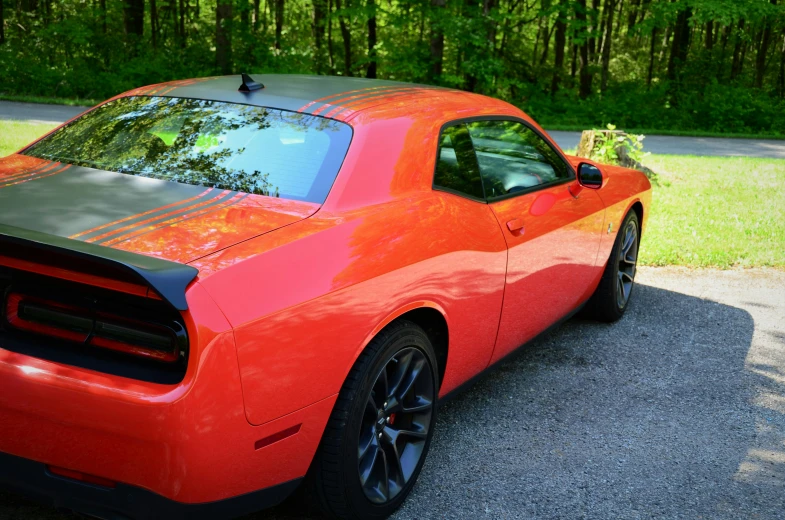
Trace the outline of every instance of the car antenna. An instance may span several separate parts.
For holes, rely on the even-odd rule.
[[[264,85],[262,83],[254,81],[254,79],[246,73],[242,73],[241,75],[243,83],[238,90],[241,92],[250,92],[256,90],[264,89]]]

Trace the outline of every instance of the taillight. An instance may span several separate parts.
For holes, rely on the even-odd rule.
[[[11,291],[7,295],[5,305],[5,315],[8,325],[17,330],[48,336],[145,358],[166,362],[176,362],[181,356],[184,331],[178,324],[167,325],[139,320],[104,312],[95,311],[75,305],[55,301],[18,292]]]

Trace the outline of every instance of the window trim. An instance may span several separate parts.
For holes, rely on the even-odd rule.
[[[450,193],[470,200],[487,204],[491,204],[549,188],[577,181],[577,173],[560,148],[553,146],[547,137],[530,123],[520,117],[507,115],[488,115],[486,116],[474,116],[452,120],[441,125],[439,129],[434,167],[432,178],[432,190]],[[479,121],[509,121],[521,124],[533,132],[545,142],[567,166],[568,172],[572,172],[572,178],[563,179],[541,184],[512,193],[490,198],[486,197],[480,200],[470,195],[446,187],[436,186],[435,181],[436,169],[438,165],[442,134],[447,127],[470,123]],[[472,145],[476,160],[476,151]]]

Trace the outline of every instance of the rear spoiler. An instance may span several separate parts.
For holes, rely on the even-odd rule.
[[[110,269],[123,274],[130,279],[150,287],[165,301],[179,311],[187,310],[188,306],[185,296],[186,288],[197,276],[198,270],[191,266],[89,243],[7,225],[0,224],[0,255],[15,256],[14,252],[22,249],[40,252],[47,259],[65,258]]]

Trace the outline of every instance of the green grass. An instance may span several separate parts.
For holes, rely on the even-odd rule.
[[[768,266],[785,268],[785,160],[654,155],[646,158],[645,163],[657,173],[650,216],[642,246],[640,262],[646,265],[677,265],[695,267],[759,267]],[[51,129],[53,125],[0,121],[0,157],[17,150]]]
[[[74,106],[86,106],[91,107],[99,103],[101,101],[88,99],[80,99],[62,98],[50,97],[34,96],[14,95],[0,94],[0,100],[8,101],[47,104],[52,104]]]
[[[14,121],[0,120],[0,158],[13,153],[41,136],[56,126],[55,125],[40,123],[41,124]]]
[[[640,260],[642,264],[659,266],[672,265],[727,268],[738,267],[785,267],[785,164],[785,160],[661,155],[648,157],[644,162],[658,174],[653,193],[652,206],[646,234],[643,239]]]

